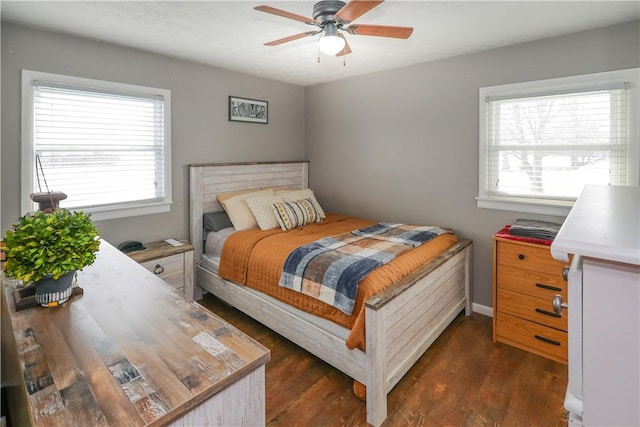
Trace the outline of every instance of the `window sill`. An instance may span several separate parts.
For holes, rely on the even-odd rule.
[[[99,221],[138,216],[169,212],[171,204],[169,201],[152,205],[144,205],[132,206],[112,207],[114,206],[99,208],[85,208],[80,210],[86,213],[90,213],[93,221]]]
[[[487,198],[477,197],[477,206],[481,208],[510,211],[564,217],[568,215],[573,205],[573,202],[558,202],[554,204],[550,203],[545,203],[538,201],[505,199]]]

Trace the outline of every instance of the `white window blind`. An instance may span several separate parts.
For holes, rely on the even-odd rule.
[[[33,156],[38,155],[50,190],[63,191],[69,196],[60,205],[70,209],[97,212],[147,206],[166,203],[170,195],[170,179],[167,174],[170,154],[166,129],[166,100],[164,95],[131,92],[110,88],[81,86],[60,82],[33,79]],[[32,167],[31,192],[46,191],[41,176],[39,188],[36,168]]]
[[[528,212],[557,214],[561,211],[545,211],[542,206],[570,208],[586,184],[607,185],[637,185],[638,163],[638,142],[635,136],[638,125],[631,120],[635,96],[633,90],[637,83],[632,77],[638,73],[636,69],[623,72],[613,72],[480,89],[480,110],[481,116],[479,206]]]
[[[622,185],[626,183],[627,125],[627,90],[623,88],[500,100],[487,100],[487,173],[486,189],[487,195],[505,195],[534,198],[575,200],[586,184]]]

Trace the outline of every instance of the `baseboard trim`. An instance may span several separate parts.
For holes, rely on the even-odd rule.
[[[472,306],[472,311],[481,314],[491,317],[493,317],[493,309],[494,308],[475,303],[473,303]]]

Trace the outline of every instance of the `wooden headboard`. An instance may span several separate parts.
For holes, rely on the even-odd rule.
[[[308,188],[308,161],[292,161],[288,162],[223,163],[215,164],[193,164],[189,166],[190,170],[190,240],[195,249],[195,261],[199,261],[203,252],[203,213],[223,211],[223,207],[216,200],[216,194],[249,189],[259,189],[265,187],[283,187]]]

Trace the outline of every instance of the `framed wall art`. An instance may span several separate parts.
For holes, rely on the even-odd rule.
[[[268,102],[264,101],[237,97],[233,96],[229,96],[229,121],[248,122],[266,124],[268,123]]]

